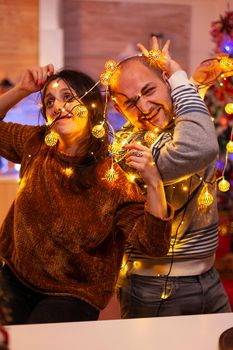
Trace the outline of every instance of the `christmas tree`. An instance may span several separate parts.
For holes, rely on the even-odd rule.
[[[217,164],[217,178],[221,179],[222,175],[230,185],[229,190],[225,192],[218,190],[218,204],[220,220],[219,230],[220,238],[224,236],[230,240],[230,250],[233,251],[233,142],[233,137],[232,133],[233,127],[233,73],[232,60],[230,60],[228,66],[229,70],[224,73],[221,71],[215,82],[207,91],[205,97],[205,101],[214,120],[219,144],[219,158]],[[224,16],[220,16],[219,20],[212,22],[211,27],[210,34],[215,46],[213,56],[213,60],[221,61],[221,58],[232,59],[233,54],[233,11],[227,11]],[[220,241],[220,250],[221,248],[221,239]]]

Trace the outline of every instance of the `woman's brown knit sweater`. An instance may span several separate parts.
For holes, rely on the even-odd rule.
[[[112,295],[120,267],[126,240],[142,251],[149,255],[161,256],[166,254],[169,248],[171,217],[164,221],[153,216],[144,210],[144,200],[137,187],[127,181],[122,171],[118,167],[119,180],[114,183],[110,183],[104,179],[104,175],[109,166],[108,158],[97,166],[98,178],[96,185],[82,192],[74,191],[74,183],[71,176],[65,175],[65,169],[70,160],[73,166],[76,159],[66,159],[54,148],[47,147],[43,141],[43,127],[26,126],[0,121],[0,155],[14,162],[22,164],[21,169],[23,175],[16,198],[9,211],[0,231],[0,254],[3,259],[22,282],[33,289],[46,294],[69,296],[84,300],[99,310],[104,308]]]

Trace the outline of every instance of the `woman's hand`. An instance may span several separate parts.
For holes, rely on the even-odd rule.
[[[26,70],[23,74],[19,82],[11,89],[0,96],[0,118],[3,119],[7,112],[16,104],[24,98],[32,93],[39,91],[42,87],[46,80],[48,76],[54,74],[54,67],[51,63],[43,67],[34,67]]]
[[[54,72],[54,67],[51,63],[47,65],[42,67],[38,66],[33,67],[26,70],[22,75],[20,80],[17,85],[17,88],[23,91],[27,94],[28,94],[39,91],[49,76],[53,74]]]
[[[172,59],[169,52],[170,40],[166,41],[166,42],[162,49],[159,46],[158,40],[154,35],[151,39],[151,46],[150,50],[148,50],[140,43],[137,44],[137,46],[143,55],[148,58],[149,62],[151,62],[150,55],[150,54],[154,49],[155,51],[153,52],[158,52],[159,56],[159,58],[155,60],[152,61],[155,62],[150,64],[153,64],[159,68],[167,74],[168,78],[174,73],[179,70],[182,70],[181,66],[175,61]]]
[[[132,143],[125,146],[124,145],[124,149],[129,150],[125,157],[126,159],[126,164],[139,172],[144,180],[147,186],[150,185],[155,186],[161,179],[158,169],[153,160],[152,154],[150,149],[140,144],[136,143]]]
[[[145,182],[147,186],[147,210],[152,214],[158,217],[163,219],[167,217],[167,206],[166,197],[162,180],[156,165],[153,161],[152,153],[150,149],[137,143],[134,143],[124,146],[124,149],[130,150],[126,155],[126,161],[127,165],[137,170],[141,175]]]

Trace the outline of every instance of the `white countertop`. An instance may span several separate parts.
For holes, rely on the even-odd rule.
[[[10,338],[10,350],[101,350],[173,350],[217,350],[219,336],[225,330],[233,326],[233,313],[227,314],[220,314],[187,316],[169,317],[151,318],[124,320],[95,321],[89,322],[48,324],[13,326],[8,327]]]

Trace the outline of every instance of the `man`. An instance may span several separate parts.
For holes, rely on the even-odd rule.
[[[151,59],[152,63],[157,63],[157,67],[147,61],[150,52],[140,45],[144,57],[132,57],[120,63],[111,81],[110,90],[116,108],[129,122],[124,129],[124,133],[137,135],[151,131],[159,134],[151,149],[135,142],[125,146],[125,150],[137,147],[137,156],[149,158],[156,163],[166,186],[166,192],[168,200],[174,206],[176,215],[173,224],[172,237],[170,251],[166,257],[157,259],[146,256],[137,251],[131,246],[127,247],[125,260],[122,267],[127,271],[120,288],[121,313],[123,318],[147,317],[226,312],[230,312],[230,305],[217,273],[213,266],[218,242],[218,218],[216,196],[215,164],[218,151],[218,146],[214,126],[208,111],[197,90],[188,79],[186,74],[181,68],[178,63],[171,59],[168,49],[169,43],[165,44],[162,52],[158,50],[157,40],[153,37],[153,46],[158,59]]]

